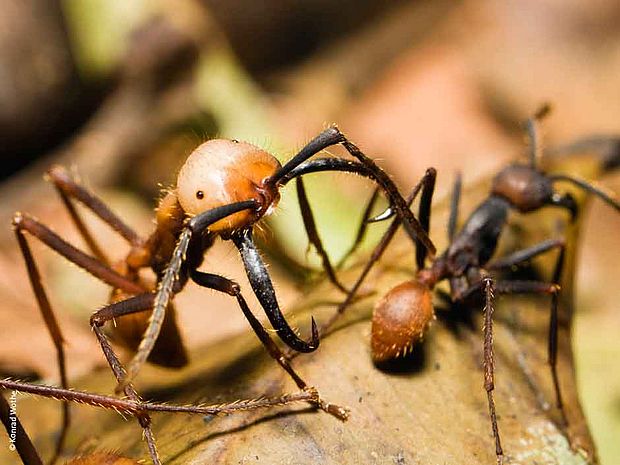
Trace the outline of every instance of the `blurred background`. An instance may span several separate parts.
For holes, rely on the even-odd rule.
[[[177,170],[194,147],[215,135],[247,140],[265,148],[284,161],[312,137],[333,122],[408,189],[430,165],[439,169],[438,196],[448,193],[456,169],[462,171],[467,184],[492,175],[499,167],[523,153],[525,142],[520,123],[545,100],[555,108],[545,124],[545,145],[554,147],[589,135],[620,135],[620,3],[613,0],[398,1],[168,0],[147,1],[97,0],[0,0],[0,225],[0,375],[55,381],[57,371],[52,347],[36,307],[9,222],[17,209],[33,214],[64,237],[83,247],[51,186],[43,180],[44,171],[56,162],[68,166],[143,235],[151,231],[154,206],[162,188],[173,186]],[[620,289],[615,283],[620,237],[620,217],[593,201],[581,245],[574,344],[582,399],[604,465],[620,464],[620,307]],[[71,377],[76,377],[104,364],[88,326],[88,316],[106,301],[108,289],[31,241],[67,340]],[[264,226],[262,237],[283,307],[295,300],[316,274],[316,257],[306,253],[307,245],[293,190],[285,191],[279,212]],[[342,175],[309,177],[308,190],[327,249],[336,261],[353,239],[370,187],[367,182]],[[177,299],[182,330],[190,348],[247,329],[247,324],[231,299],[190,287]],[[207,255],[206,267],[244,282],[241,266],[234,250],[220,245]],[[94,219],[88,218],[106,251],[120,259],[127,252],[122,241]],[[604,180],[609,188],[620,193],[620,175]]]

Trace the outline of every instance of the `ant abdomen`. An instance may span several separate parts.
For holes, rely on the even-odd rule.
[[[415,344],[422,339],[431,322],[435,318],[431,291],[429,287],[415,280],[411,280],[398,285],[388,292],[376,305],[373,314],[371,336],[371,345],[372,357],[375,362],[382,362],[403,356],[410,352]]]

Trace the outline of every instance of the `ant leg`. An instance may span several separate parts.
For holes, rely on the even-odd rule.
[[[321,133],[312,140],[296,155],[273,175],[264,182],[274,185],[290,179],[290,173],[309,158],[330,146],[342,144],[345,149],[364,166],[367,172],[384,191],[389,199],[391,204],[403,221],[406,230],[413,240],[419,239],[432,254],[436,254],[436,248],[418,221],[406,205],[406,201],[400,194],[396,186],[387,173],[380,168],[372,159],[368,157],[342,134],[337,127],[332,126]]]
[[[496,452],[498,464],[502,463],[503,457],[495,409],[495,405],[492,393],[494,389],[494,366],[493,343],[492,316],[494,309],[494,293],[503,294],[551,294],[552,300],[549,335],[549,361],[551,368],[558,405],[565,421],[565,414],[563,409],[556,367],[557,345],[557,314],[559,285],[555,283],[550,283],[535,281],[500,281],[494,282],[492,278],[488,277],[470,287],[460,296],[459,300],[465,299],[484,285],[485,300],[484,315],[484,368],[485,388],[487,395],[492,428],[496,444]],[[564,258],[564,248],[562,246],[554,274],[554,280],[558,281],[562,270]]]
[[[549,239],[541,242],[533,246],[515,252],[511,254],[492,261],[486,265],[485,269],[492,270],[497,270],[505,268],[510,268],[524,263],[535,257],[553,249],[558,248],[562,250],[565,248],[565,241],[561,239]],[[554,278],[554,282],[560,284]]]
[[[428,234],[430,227],[431,205],[436,179],[436,170],[433,168],[428,168],[425,174],[418,185],[422,185],[422,192],[418,212],[420,223]],[[424,268],[424,263],[428,252],[417,238],[415,241],[416,259],[417,270]],[[384,212],[370,220],[372,222],[382,221],[389,218],[394,215],[394,211],[390,206]],[[408,198],[406,203],[410,206],[414,197],[413,191],[417,195],[418,186],[416,186]]]
[[[93,329],[102,327],[106,322],[122,316],[149,310],[152,308],[155,298],[155,293],[144,293],[119,302],[108,305],[91,316],[91,325]],[[199,285],[220,291],[236,297],[243,311],[260,338],[261,334],[256,330],[255,325],[259,325],[265,336],[274,347],[278,350],[258,321],[249,310],[236,283],[219,276],[194,271],[191,278]],[[103,350],[108,351],[106,357],[115,373],[125,373],[115,354],[106,339],[101,343]],[[317,403],[322,402],[313,388],[308,387],[297,375],[290,366],[286,367],[282,365],[291,375],[300,389],[304,389],[313,395],[310,399],[304,399]],[[289,399],[290,395],[279,396],[279,405],[300,400],[294,396]],[[224,404],[221,411],[234,411],[236,403],[228,405]],[[270,354],[280,362],[269,347],[262,339],[261,340],[270,350]],[[261,403],[257,403],[254,408],[259,408]],[[239,410],[247,410],[247,406]],[[275,398],[269,402],[276,402]],[[107,347],[102,346],[104,342]]]
[[[247,228],[233,234],[232,239],[241,256],[249,282],[257,298],[264,310],[271,324],[282,341],[295,351],[307,353],[316,350],[319,344],[319,336],[317,326],[313,316],[311,322],[312,334],[310,342],[306,342],[298,336],[288,324],[279,307],[271,279],[257,249],[253,242],[251,229]]]
[[[63,388],[68,388],[68,379],[66,369],[66,359],[63,345],[64,341],[61,330],[42,283],[41,276],[26,239],[20,228],[20,223],[15,223],[15,234],[27,269],[30,282],[38,304],[39,309],[55,348],[60,377],[61,384]],[[51,465],[56,461],[62,451],[71,421],[69,404],[65,401],[62,405],[62,422],[60,432],[52,458],[50,461]]]
[[[551,293],[552,299],[550,314],[548,341],[548,360],[553,380],[557,406],[566,422],[566,415],[564,410],[557,368],[558,309],[558,296],[565,259],[565,242],[561,239],[553,239],[544,241],[531,247],[517,251],[505,257],[495,260],[488,265],[486,269],[495,270],[515,266],[525,262],[534,257],[556,248],[560,251],[555,265],[551,284],[543,283],[531,282],[516,281],[520,284],[515,288],[509,283],[515,283],[515,281],[506,281],[502,284],[501,293]]]
[[[70,199],[72,198],[76,199],[117,232],[133,246],[138,246],[142,245],[144,241],[138,234],[113,212],[109,208],[104,202],[74,179],[71,176],[64,167],[56,165],[49,169],[47,174],[60,195],[62,200],[70,214],[73,221],[89,246],[94,255],[103,260],[104,255],[93,239]]]
[[[428,253],[432,256],[436,254],[436,249],[427,232],[419,221],[417,221],[411,212],[407,203],[400,194],[388,175],[377,166],[372,159],[363,154],[360,149],[342,135],[343,139],[342,145],[346,148],[349,153],[371,168],[376,177],[377,181],[385,190],[398,214],[402,219],[405,229],[412,239],[426,248]],[[423,179],[427,177],[429,170],[435,170],[430,168],[426,173]]]
[[[301,390],[315,392],[317,393],[317,398],[313,403],[326,412],[343,421],[348,418],[348,409],[326,402],[320,398],[315,388],[308,386],[306,382],[298,375],[277,345],[271,338],[266,330],[250,310],[241,292],[240,286],[231,280],[221,276],[195,270],[191,272],[191,279],[199,285],[203,287],[216,290],[227,294],[236,298],[240,308],[261,342],[265,347],[271,357],[279,363],[282,368],[286,371]]]
[[[363,282],[372,268],[379,260],[396,233],[401,223],[400,217],[395,217],[392,222],[373,251],[360,275],[355,282],[346,298],[338,307],[333,315],[321,326],[319,331],[322,336],[326,335],[329,329],[344,312],[353,301],[357,293]],[[406,200],[407,208],[413,202],[422,187],[427,185],[426,179],[431,178],[436,174],[434,168],[429,168],[422,179],[415,186]],[[386,214],[390,217],[393,211],[388,208],[381,216]]]
[[[364,210],[354,242],[349,249],[343,256],[337,265],[338,268],[342,266],[345,262],[357,249],[365,237],[368,225],[368,220],[373,209],[379,197],[379,189],[377,186],[373,191],[373,192]]]
[[[172,296],[175,292],[174,286],[179,280],[179,275],[184,264],[192,236],[200,237],[210,225],[235,213],[245,210],[255,210],[259,207],[255,200],[248,200],[217,207],[198,214],[187,221],[180,234],[168,264],[163,274],[159,280],[148,325],[143,335],[137,350],[129,364],[126,372],[116,389],[120,391],[136,376],[142,366],[147,360],[154,347],[163,326],[166,311]]]
[[[114,410],[118,413],[126,413],[134,416],[139,413],[154,412],[183,413],[205,415],[227,415],[235,412],[253,410],[287,404],[294,402],[312,402],[316,400],[317,396],[315,391],[303,391],[272,398],[263,398],[237,401],[231,404],[199,405],[186,405],[164,404],[146,401],[136,401],[124,398],[123,399],[81,391],[63,389],[51,386],[25,383],[0,378],[0,388],[13,390],[59,400],[66,400],[91,406]]]
[[[437,171],[433,168],[428,168],[422,180],[423,185],[418,212],[419,221],[427,235],[430,228],[431,206],[436,180]],[[420,240],[416,239],[415,243],[416,253],[416,262],[418,270],[423,269],[428,251],[428,250]]]
[[[557,407],[561,412],[564,423],[567,423],[564,409],[557,368],[557,349],[558,327],[558,296],[560,289],[560,281],[564,263],[565,253],[565,248],[564,243],[556,246],[561,250],[556,263],[553,276],[553,282],[527,281],[516,280],[508,281],[499,281],[495,283],[495,288],[497,293],[506,294],[544,294],[551,295],[552,301],[551,300],[549,331],[548,336],[548,362],[550,366],[554,387]],[[482,281],[473,285],[465,291],[459,296],[458,300],[465,300],[475,292],[481,288]],[[525,250],[534,250],[537,246]]]
[[[296,177],[296,188],[304,225],[306,231],[310,242],[314,247],[321,258],[323,267],[330,281],[340,290],[345,294],[349,292],[338,280],[327,253],[323,246],[320,236],[319,236],[312,210],[308,200],[302,177]]]
[[[285,185],[290,181],[306,174],[328,171],[337,171],[360,175],[368,178],[374,180],[373,176],[363,164],[350,160],[335,158],[317,158],[317,159],[305,162],[290,171],[279,181],[280,185]],[[349,250],[338,263],[337,267],[340,267],[346,260],[357,248],[363,239],[368,225],[370,214],[378,198],[379,186],[373,192],[370,200],[365,208],[357,235],[353,244]]]
[[[64,388],[68,388],[68,383],[62,333],[42,283],[41,276],[23,231],[25,231],[42,241],[46,245],[66,259],[84,269],[92,275],[106,283],[129,292],[143,292],[144,289],[120,275],[104,264],[69,244],[45,226],[29,216],[18,213],[13,218],[14,231],[27,269],[30,282],[41,313],[56,349],[61,383]],[[56,445],[56,449],[51,463],[55,462],[62,450],[70,422],[69,403],[63,403],[63,410],[61,431]]]
[[[8,402],[5,398],[3,394],[0,394],[0,419],[11,439],[11,447],[14,446],[24,465],[44,465],[34,446],[16,414],[11,408]]]
[[[313,173],[327,171],[338,171],[356,174],[367,177],[376,181],[374,174],[364,165],[358,162],[343,159],[333,158],[318,158],[318,159],[302,163],[296,167],[289,170],[284,175],[280,177],[278,183],[283,186],[290,181],[303,175]],[[364,213],[364,223],[360,225],[360,229],[358,235],[352,248],[343,259],[341,263],[353,252],[363,237],[366,230],[366,223],[382,221],[391,217],[395,214],[395,209],[391,206],[387,208],[384,212],[374,218],[368,219],[370,212],[375,201],[375,195],[373,192],[373,196]],[[430,168],[423,179],[429,176]],[[407,208],[411,203],[411,199],[407,202]]]
[[[188,362],[188,357],[182,340],[178,331],[170,331],[170,326],[175,326],[174,319],[174,313],[167,312],[164,319],[163,328],[163,336],[159,338],[153,351],[152,351],[148,360],[152,363],[169,368],[180,368],[186,366]],[[151,310],[155,300],[155,293],[149,291],[118,301],[109,304],[101,308],[91,316],[90,321],[91,325],[103,326],[106,322],[128,315]],[[120,338],[122,343],[131,350],[135,350],[137,347],[121,337]],[[168,317],[172,320],[167,321]]]
[[[507,294],[546,294],[551,295],[552,300],[551,304],[548,343],[548,360],[553,380],[557,406],[561,413],[563,421],[566,425],[566,415],[563,407],[563,403],[557,370],[557,347],[558,325],[558,295],[561,287],[558,283],[564,263],[564,248],[561,248],[554,273],[554,282],[552,283],[533,281],[507,281],[497,282],[496,287],[498,293]]]
[[[494,311],[494,283],[491,277],[483,280],[485,286],[484,291],[485,295],[484,318],[484,348],[483,352],[484,378],[484,386],[487,393],[488,406],[495,443],[497,462],[498,465],[503,464],[503,453],[497,420],[493,394],[494,388],[494,367],[492,315]]]
[[[451,197],[450,210],[450,214],[448,224],[448,238],[450,243],[451,243],[455,235],[458,222],[460,200],[462,188],[462,177],[460,172],[457,172],[454,182]]]
[[[129,280],[95,258],[83,252],[67,242],[47,227],[35,219],[26,214],[17,212],[13,219],[13,225],[17,234],[22,235],[22,231],[26,231],[38,239],[50,248],[72,263],[83,269],[96,278],[109,285],[114,288],[117,288],[133,294],[141,293],[146,290],[139,285]]]
[[[560,253],[557,259],[553,275],[553,281],[558,287],[558,291],[552,294],[552,302],[550,314],[550,319],[548,339],[548,361],[551,370],[554,386],[556,398],[556,405],[561,412],[564,424],[568,423],[566,414],[563,403],[557,370],[557,351],[558,329],[558,313],[559,287],[561,282],[565,259],[565,246],[560,247]]]
[[[125,380],[126,376],[125,370],[102,330],[101,326],[94,324],[90,324],[99,342],[106,359],[116,378],[119,383]],[[154,438],[151,427],[151,418],[147,413],[139,412],[135,414],[141,427],[142,427],[148,450],[154,465],[161,465]],[[137,392],[130,381],[125,381],[123,389],[126,396],[131,400],[140,404],[141,400]]]

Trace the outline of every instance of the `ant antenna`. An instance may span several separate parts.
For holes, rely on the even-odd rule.
[[[530,166],[535,169],[537,165],[537,160],[541,158],[543,149],[542,146],[542,142],[540,136],[540,129],[539,124],[551,111],[551,106],[548,102],[544,102],[537,110],[532,117],[528,118],[525,124],[530,142]]]
[[[606,192],[603,188],[595,186],[595,185],[583,179],[565,174],[559,174],[555,175],[550,175],[549,178],[553,181],[566,181],[584,190],[585,191],[598,197],[607,204],[618,211],[620,211],[620,201],[613,196],[610,192]]]

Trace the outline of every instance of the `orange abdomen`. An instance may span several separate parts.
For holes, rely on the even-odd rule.
[[[372,321],[371,344],[372,355],[374,362],[381,362],[406,355],[423,336],[430,323],[434,318],[434,311],[432,301],[432,293],[428,287],[416,281],[407,281],[393,288],[378,302],[374,309]]]

